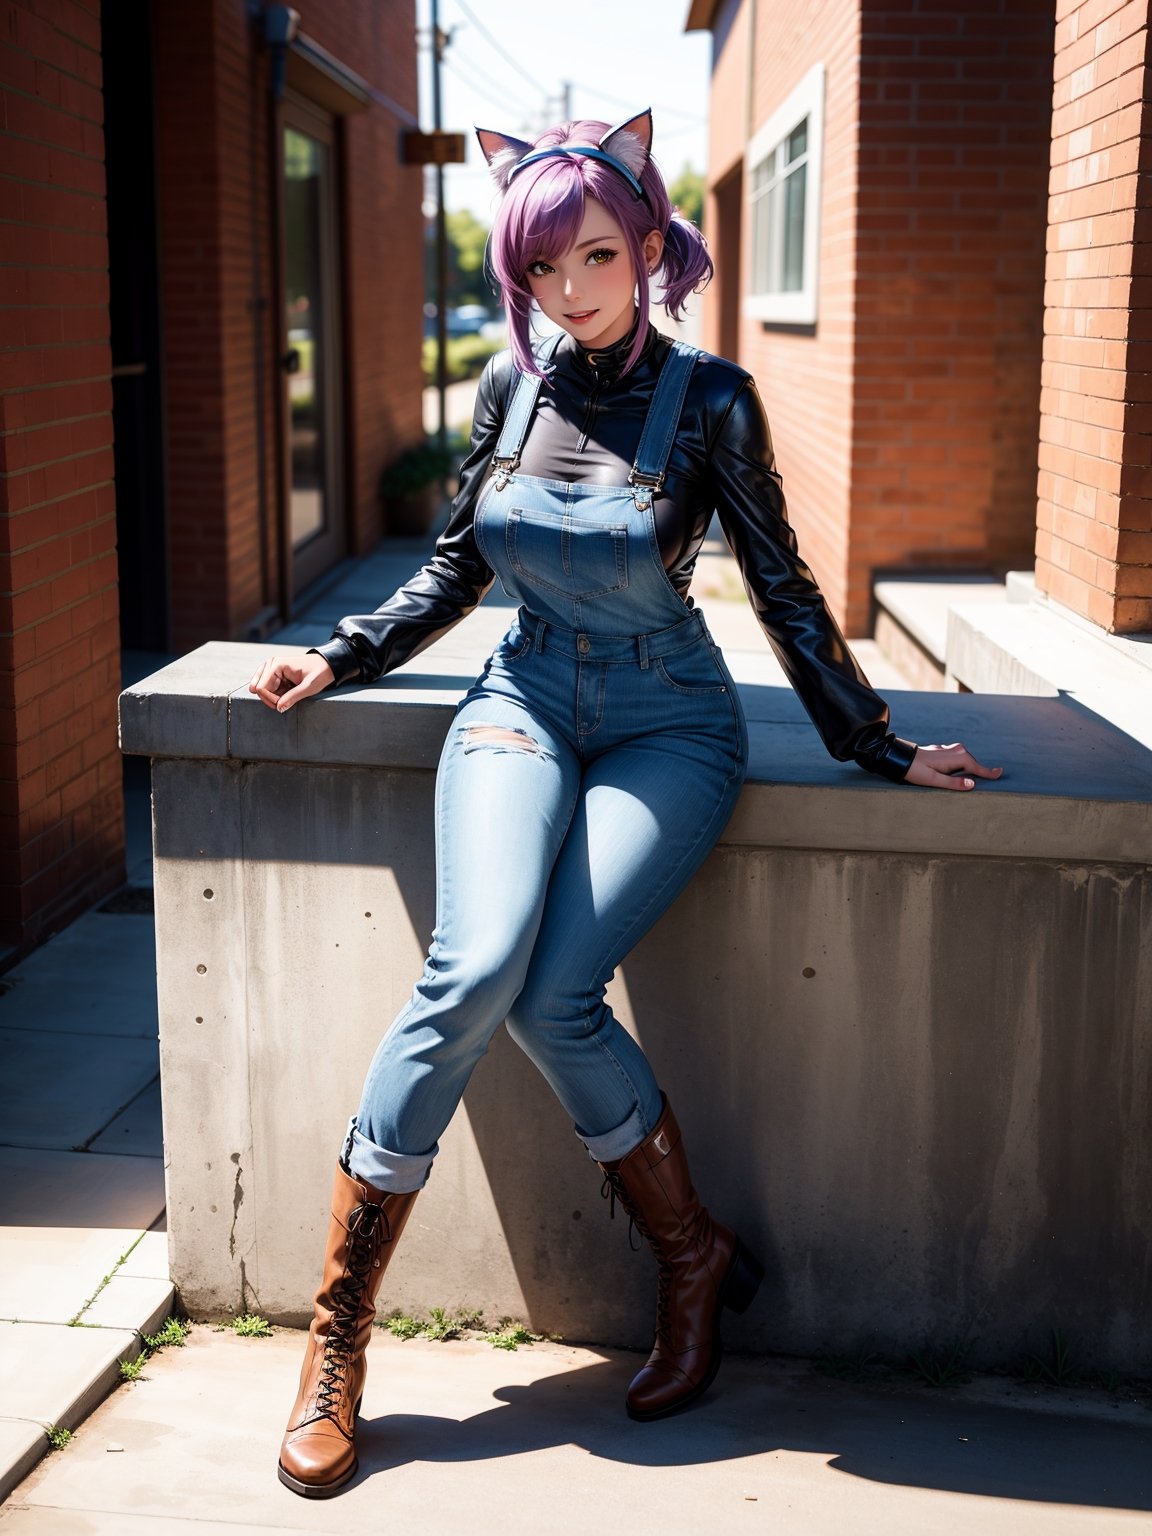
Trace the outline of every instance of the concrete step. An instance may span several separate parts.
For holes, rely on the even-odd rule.
[[[953,604],[1003,603],[1009,600],[1005,583],[989,575],[927,577],[912,575],[881,580],[874,585],[877,615],[873,637],[877,646],[908,680],[907,686],[923,691],[957,691],[947,682],[945,661],[949,611]]]

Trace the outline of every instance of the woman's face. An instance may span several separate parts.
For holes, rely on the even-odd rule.
[[[587,349],[601,349],[626,336],[635,318],[634,294],[637,280],[620,226],[600,203],[588,197],[581,226],[571,250],[551,262],[537,261],[530,266],[525,277],[529,288],[543,313]],[[645,239],[645,257],[650,263],[658,259],[663,242],[655,230]]]

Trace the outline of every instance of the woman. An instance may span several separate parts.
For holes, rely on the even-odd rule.
[[[602,122],[565,123],[531,144],[481,130],[480,142],[503,192],[490,253],[509,317],[512,348],[491,361],[479,385],[471,446],[450,520],[432,560],[374,614],[343,619],[331,640],[302,659],[272,658],[249,687],[280,712],[334,683],[371,681],[415,654],[474,608],[497,576],[522,607],[460,707],[444,748],[437,783],[437,924],[423,976],[375,1055],[337,1167],[328,1252],[297,1396],[281,1452],[279,1478],[300,1495],[330,1496],[356,1472],[353,1434],[377,1294],[385,1268],[472,1070],[501,1021],[548,1078],[608,1183],[658,1258],[658,1314],[654,1350],[626,1394],[631,1417],[654,1420],[696,1400],[720,1364],[719,1312],[748,1306],[762,1277],[758,1261],[696,1198],[676,1120],[643,1054],[604,1001],[614,968],[685,886],[729,820],[746,770],[746,733],[736,689],[686,589],[713,510],[718,511],[761,624],[832,754],[894,781],[957,789],[994,776],[960,746],[918,747],[889,733],[887,708],[863,678],[795,546],[755,385],[743,369],[661,337],[648,322],[648,276],[659,275],[672,316],[713,271],[700,233],[673,211],[651,153],[648,111],[607,132]],[[534,352],[528,334],[534,305],[561,331]]]

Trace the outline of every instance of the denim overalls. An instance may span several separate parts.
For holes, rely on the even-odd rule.
[[[424,973],[375,1055],[345,1149],[352,1175],[394,1193],[419,1189],[475,1064],[501,1021],[550,1082],[596,1160],[620,1159],[646,1136],[661,1113],[661,1094],[643,1052],[606,1006],[603,992],[617,965],[685,886],[730,818],[746,765],[746,730],[735,687],[698,611],[690,610],[667,579],[657,542],[651,499],[662,483],[696,352],[676,342],[660,373],[628,486],[569,484],[515,473],[541,382],[521,375],[475,515],[478,547],[509,594],[523,606],[461,705],[445,743],[437,781],[437,922]]]

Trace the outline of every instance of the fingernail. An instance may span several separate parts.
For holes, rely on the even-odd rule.
[[[964,781],[964,787],[967,789],[972,789],[975,787],[974,780],[967,778]]]

